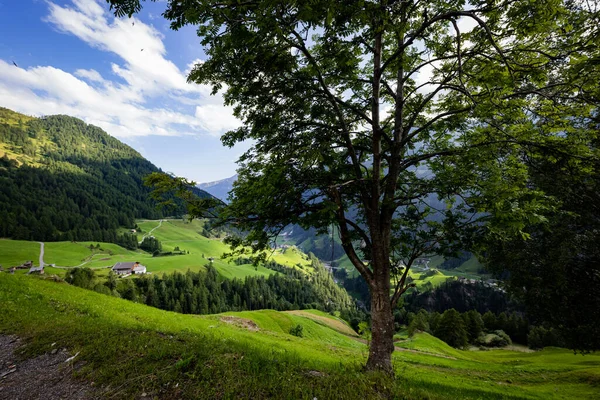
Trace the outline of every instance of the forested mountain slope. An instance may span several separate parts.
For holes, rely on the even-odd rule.
[[[148,196],[150,189],[145,187],[142,182],[144,175],[160,170],[130,147],[115,139],[99,128],[72,117],[61,115],[33,118],[0,107],[0,237],[28,240],[89,240],[109,242],[120,242],[116,229],[121,226],[133,227],[135,218],[157,219],[164,216]],[[181,208],[170,212],[183,213],[185,209]],[[210,196],[204,192],[198,191],[201,195]]]

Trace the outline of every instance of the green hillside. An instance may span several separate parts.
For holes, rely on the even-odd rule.
[[[65,369],[65,373],[73,373],[80,379],[105,398],[140,398],[144,392],[150,398],[296,398],[319,399],[335,398],[476,399],[590,399],[600,396],[600,355],[581,356],[559,348],[530,353],[501,350],[472,352],[453,349],[429,335],[419,334],[410,340],[398,342],[394,357],[396,380],[361,371],[368,350],[363,342],[329,327],[327,323],[293,312],[282,313],[269,310],[206,316],[184,315],[160,310],[48,280],[17,275],[0,274],[0,334],[18,334],[25,342],[19,353],[23,359],[46,353],[57,347],[66,347],[71,354],[77,354],[77,369]],[[303,326],[304,337],[289,335],[289,328],[299,324]],[[326,313],[312,314],[322,319],[329,318]]]
[[[149,189],[141,183],[145,175],[159,170],[134,150],[97,127],[89,125],[78,119],[62,115],[33,118],[0,107],[0,237],[27,240],[56,241],[91,241],[120,243],[135,247],[135,243],[116,233],[119,227],[133,227],[135,217],[156,219],[164,216],[149,197]],[[184,209],[180,208],[174,212],[182,213]],[[209,195],[197,190],[200,195]]]
[[[229,246],[223,243],[220,238],[204,236],[210,234],[206,231],[204,222],[199,220],[189,221],[185,219],[168,219],[162,221],[152,220],[140,221],[136,222],[142,230],[140,237],[150,234],[162,242],[163,251],[173,251],[176,247],[190,254],[166,257],[158,257],[144,261],[151,271],[159,271],[163,272],[179,270],[183,272],[188,269],[197,270],[212,260],[212,264],[224,278],[242,278],[246,276],[266,276],[275,272],[262,266],[255,267],[249,263],[238,265],[232,260],[222,259],[223,254],[230,252]],[[304,271],[310,271],[310,264],[306,255],[292,248],[276,251],[271,255],[270,259],[284,266],[293,267],[298,264],[302,265]]]
[[[160,240],[165,252],[171,252],[177,248],[186,254],[157,257],[141,250],[129,250],[112,243],[82,241],[44,242],[45,248],[44,263],[48,265],[54,264],[58,267],[86,267],[94,269],[98,275],[108,275],[108,268],[119,262],[138,261],[145,265],[150,273],[168,273],[176,271],[182,272],[203,270],[205,265],[212,264],[221,276],[228,279],[238,278],[242,279],[248,276],[266,276],[279,273],[261,265],[255,266],[249,263],[240,264],[231,259],[223,259],[222,255],[230,251],[229,246],[223,243],[222,239],[213,236],[207,232],[205,222],[197,220],[189,221],[185,219],[167,219],[163,220],[138,220],[137,224],[140,229],[137,233],[137,239],[141,239],[146,235],[151,235]],[[40,243],[31,241],[0,239],[0,265],[7,267],[19,265],[31,259],[37,266],[40,253]],[[308,258],[305,254],[292,247],[274,251],[269,260],[291,268],[295,268],[307,273],[313,272]],[[56,272],[61,268],[54,268],[49,271]],[[128,232],[123,234],[131,236]]]

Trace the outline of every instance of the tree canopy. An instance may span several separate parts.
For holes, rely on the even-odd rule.
[[[344,250],[371,290],[372,340],[367,368],[391,371],[393,309],[410,284],[406,278],[413,261],[423,254],[446,253],[470,246],[476,235],[488,233],[501,238],[527,234],[525,226],[544,220],[543,213],[554,205],[538,188],[531,187],[524,161],[540,151],[584,155],[590,151],[585,138],[566,129],[572,121],[561,119],[564,125],[548,127],[547,121],[577,105],[577,115],[587,119],[594,111],[583,99],[593,84],[576,71],[597,49],[597,27],[591,28],[588,17],[597,12],[580,3],[560,0],[526,1],[342,1],[169,1],[164,15],[175,29],[194,24],[208,57],[192,69],[188,81],[212,85],[214,92],[222,91],[226,103],[231,105],[245,125],[222,136],[226,146],[250,139],[254,146],[239,159],[238,179],[223,215],[248,234],[244,240],[231,240],[232,244],[262,248],[289,223],[324,231],[335,224]],[[119,16],[139,11],[139,1],[108,0]]]

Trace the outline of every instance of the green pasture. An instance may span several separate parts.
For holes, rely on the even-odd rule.
[[[10,267],[20,265],[27,261],[33,261],[36,266],[38,263],[40,251],[40,244],[36,242],[4,239],[0,239],[0,264],[6,269]]]
[[[331,318],[331,325],[340,321],[324,313],[307,310],[302,312],[320,318],[315,320],[294,312],[279,312],[268,310],[201,316],[177,314],[36,277],[2,274],[0,279],[0,333],[21,335],[25,344],[20,353],[23,358],[51,351],[53,343],[66,348],[86,363],[76,373],[79,378],[94,381],[105,398],[138,398],[143,391],[156,398],[335,398],[354,399],[377,398],[432,399],[591,399],[600,397],[600,355],[576,355],[568,350],[551,348],[531,353],[503,350],[481,351],[464,351],[451,348],[432,336],[423,333],[396,343],[397,349],[394,353],[395,379],[362,371],[367,354],[367,346],[356,338],[331,328],[325,319]],[[289,334],[290,328],[299,324],[303,326],[303,338]]]
[[[185,255],[178,255],[163,257],[158,257],[144,261],[150,272],[161,272],[198,270],[210,262],[209,258],[213,258],[212,263],[216,270],[225,278],[238,278],[242,279],[247,276],[266,276],[277,273],[261,266],[255,267],[249,264],[237,265],[231,260],[222,258],[224,254],[231,252],[230,247],[217,238],[207,238],[201,234],[204,224],[201,220],[190,221],[169,219],[162,222],[156,221],[137,221],[138,226],[142,229],[142,233],[138,233],[138,237],[141,241],[142,236],[152,231],[152,235],[162,242],[163,251],[173,251],[177,247],[186,253]],[[283,251],[277,249],[269,258],[285,266],[293,267],[300,262],[307,271],[309,263],[306,256],[295,248],[290,248]]]

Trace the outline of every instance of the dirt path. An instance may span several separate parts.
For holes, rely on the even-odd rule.
[[[72,356],[64,349],[56,349],[37,357],[26,360],[19,360],[15,353],[21,343],[20,339],[11,335],[0,335],[0,399],[23,400],[47,400],[70,399],[78,400],[99,398],[94,389],[87,382],[75,380],[72,375],[73,371],[82,365],[76,358],[71,361],[67,360]]]
[[[151,235],[153,231],[159,228],[164,220],[160,219],[162,220],[159,220],[159,224],[155,227],[150,230],[147,234],[143,235],[141,241],[139,243],[141,244],[145,238]]]
[[[43,242],[38,242],[40,245],[39,265],[39,266],[44,267],[45,264],[43,260],[44,258],[44,248],[45,246]]]

